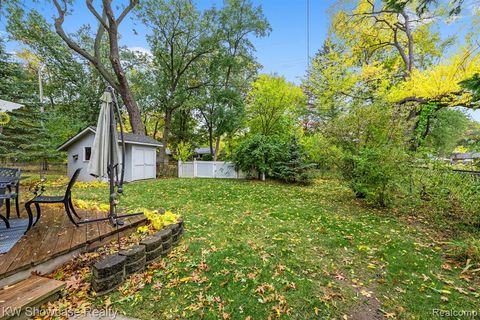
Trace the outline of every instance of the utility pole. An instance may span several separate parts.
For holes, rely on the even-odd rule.
[[[44,113],[43,96],[43,89],[42,74],[44,67],[44,65],[40,63],[38,71],[38,79],[39,91],[40,109],[41,113]]]
[[[307,17],[306,21],[307,25],[307,70],[309,70],[310,66],[310,0],[306,0],[307,2]]]

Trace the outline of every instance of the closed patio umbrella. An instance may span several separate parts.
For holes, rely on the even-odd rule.
[[[3,129],[2,124],[5,124],[9,122],[10,118],[7,114],[3,114],[15,110],[25,106],[24,105],[11,102],[3,100],[0,99],[0,134],[2,133]]]
[[[110,208],[108,217],[106,219],[110,220],[113,225],[124,224],[118,218],[116,211],[116,202],[117,193],[122,193],[123,189],[124,170],[122,165],[125,161],[125,144],[123,134],[123,126],[120,112],[113,88],[108,87],[101,98],[101,106],[94,140],[92,148],[88,171],[92,176],[100,178],[108,178],[110,187],[109,198]],[[119,120],[121,137],[122,159],[120,163],[119,159],[119,145],[115,113]],[[93,220],[83,222],[85,223],[92,222]],[[99,221],[104,219],[95,219]],[[120,179],[118,174],[120,171]]]
[[[0,99],[0,111],[5,111],[9,112],[19,108],[23,107],[23,105],[3,100]]]
[[[113,102],[112,93],[106,90],[100,99],[101,101],[101,107],[97,123],[96,132],[91,152],[90,161],[88,167],[88,171],[92,176],[97,177],[107,178],[108,174],[108,168],[111,160],[112,164],[119,166],[118,147],[118,136],[117,134],[115,117],[113,109],[111,105]]]

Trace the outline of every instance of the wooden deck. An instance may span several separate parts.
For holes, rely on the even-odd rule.
[[[38,270],[35,270],[35,266],[39,266],[49,261],[69,254],[73,252],[82,252],[90,250],[103,244],[108,240],[112,240],[117,233],[133,232],[139,226],[145,223],[146,219],[143,215],[137,216],[133,216],[124,220],[125,224],[117,229],[111,226],[109,222],[97,222],[76,227],[69,221],[67,216],[61,207],[51,206],[42,206],[42,216],[38,223],[8,252],[0,255],[0,281],[22,271],[42,272]],[[105,213],[76,210],[82,219],[92,219],[105,217]],[[21,216],[26,218],[26,213],[22,212]]]
[[[28,318],[28,315],[24,312],[27,307],[38,307],[44,303],[58,298],[61,290],[65,287],[66,283],[64,282],[42,277],[33,274],[31,277],[5,289],[0,290],[0,320],[20,319]]]

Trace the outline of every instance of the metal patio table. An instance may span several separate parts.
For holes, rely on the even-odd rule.
[[[0,182],[0,210],[3,205],[4,202],[7,202],[7,211],[9,211],[9,207],[10,199],[17,195],[12,194],[10,191],[7,191],[11,188],[10,184]],[[8,216],[9,214],[8,212],[7,217],[3,216],[0,212],[0,220],[4,221],[5,225],[8,230],[10,228],[10,224],[8,220]]]
[[[6,203],[6,218],[10,220],[11,203],[11,199],[15,200],[15,205],[17,216],[18,218],[20,214],[19,205],[19,191],[20,177],[9,177],[0,175],[0,184],[7,189],[9,196],[3,195],[3,199]]]

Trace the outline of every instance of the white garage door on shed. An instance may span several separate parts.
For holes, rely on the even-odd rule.
[[[132,173],[132,180],[136,180],[151,179],[156,177],[156,155],[155,148],[147,147],[133,146],[132,159],[133,168]]]

